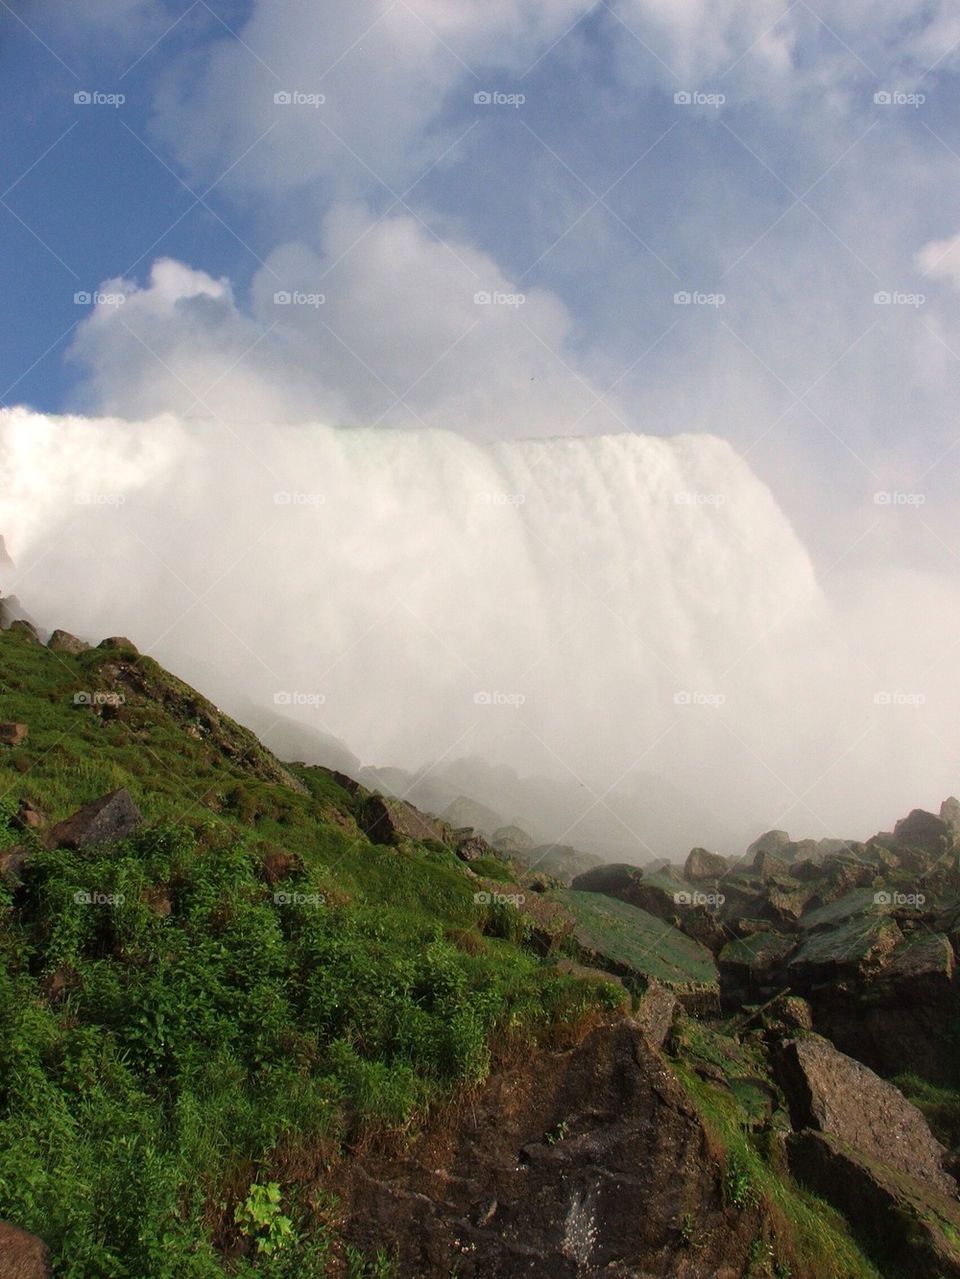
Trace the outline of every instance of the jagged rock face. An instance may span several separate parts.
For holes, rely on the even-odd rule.
[[[0,1279],[50,1279],[52,1272],[48,1247],[36,1236],[8,1223],[0,1221]]]
[[[122,788],[103,796],[82,808],[68,818],[52,827],[48,836],[48,843],[51,848],[61,847],[77,849],[89,844],[123,839],[134,833],[142,821],[142,815],[127,790]]]
[[[476,861],[485,857],[490,853],[490,846],[482,836],[475,834],[471,834],[457,840],[456,853],[459,858],[466,862]]]
[[[906,817],[897,822],[894,829],[894,838],[898,843],[936,857],[952,850],[956,842],[956,834],[945,821],[933,814],[920,809],[915,809]]]
[[[947,825],[956,833],[960,833],[960,800],[951,796],[943,801],[941,805],[939,816],[942,821]]]
[[[511,1279],[515,1276],[569,1279],[646,1277],[664,1279],[737,1279],[747,1272],[747,1254],[758,1229],[758,1209],[724,1207],[720,1171],[703,1128],[682,1087],[634,1021],[596,1027],[575,1049],[544,1054],[490,1079],[480,1095],[451,1120],[425,1133],[394,1158],[361,1157],[346,1174],[344,1200],[349,1233],[359,1245],[399,1250],[399,1273],[426,1279],[447,1279],[453,1271],[464,1279]],[[686,1213],[696,1222],[698,1247],[691,1248],[681,1229]]]
[[[684,876],[688,881],[695,882],[716,878],[725,875],[729,868],[726,858],[698,847],[691,850],[686,860],[684,868]]]
[[[945,1148],[934,1138],[923,1115],[901,1092],[858,1061],[837,1050],[830,1042],[816,1034],[785,1042],[777,1060],[777,1070],[790,1110],[792,1123],[796,1129],[810,1128],[830,1134],[867,1157],[908,1175],[935,1192],[953,1199],[958,1194],[955,1180],[944,1171]]]
[[[406,838],[420,841],[431,840],[445,843],[449,836],[449,831],[440,821],[432,819],[405,801],[378,795],[372,795],[363,803],[360,821],[361,828],[373,842],[381,844],[395,844],[399,839]]]

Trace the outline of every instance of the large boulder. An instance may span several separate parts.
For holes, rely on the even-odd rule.
[[[784,857],[784,852],[791,844],[790,836],[786,831],[774,829],[765,832],[752,841],[746,851],[745,860],[749,862],[754,860],[757,855],[763,853]]]
[[[360,827],[374,844],[395,844],[402,839],[409,839],[421,842],[431,840],[443,843],[449,838],[449,831],[442,822],[426,815],[406,801],[375,794],[365,800],[361,808]]]
[[[921,809],[916,809],[895,824],[893,835],[898,844],[917,849],[933,857],[938,857],[953,850],[956,843],[956,834],[942,818]]]
[[[956,1181],[944,1170],[945,1148],[935,1139],[922,1113],[897,1089],[860,1062],[836,1049],[828,1040],[813,1034],[785,1042],[775,1062],[795,1130],[810,1128],[829,1134],[868,1157],[913,1178],[934,1192],[954,1199],[957,1195]]]
[[[765,883],[778,879],[783,880],[789,876],[789,867],[786,861],[766,850],[762,849],[756,852],[751,865],[752,871]]]
[[[52,651],[75,655],[88,650],[90,645],[76,636],[65,630],[57,629],[52,633],[46,646]]]
[[[690,852],[686,860],[683,873],[685,878],[692,883],[722,877],[728,872],[729,866],[726,858],[699,847],[695,847]]]
[[[92,844],[121,840],[133,834],[142,822],[142,815],[126,788],[120,788],[99,798],[52,827],[48,833],[47,842],[50,848],[64,847],[76,849]]]
[[[534,848],[534,839],[520,827],[515,825],[506,825],[496,829],[490,837],[490,841],[498,850],[507,854],[520,854],[528,852]]]
[[[714,1143],[680,1083],[639,1024],[623,1019],[594,1028],[572,1047],[536,1052],[493,1074],[455,1114],[413,1136],[403,1149],[368,1147],[345,1171],[339,1190],[348,1239],[363,1252],[383,1248],[396,1256],[398,1274],[424,1279],[505,1279],[522,1276],[574,1279],[669,1276],[673,1279],[731,1279],[748,1273],[750,1252],[761,1229],[762,1206],[754,1202],[735,1209],[724,1200],[722,1167]],[[692,1248],[680,1225],[686,1220],[696,1222],[697,1246]]]
[[[0,1279],[50,1279],[52,1273],[49,1249],[40,1238],[16,1226],[0,1221]]]
[[[792,1135],[788,1142],[789,1165],[794,1177],[841,1212],[851,1224],[865,1250],[881,1268],[881,1273],[899,1279],[960,1279],[960,1251],[954,1241],[960,1238],[960,1210],[955,1200],[931,1191],[910,1177],[864,1155],[832,1135],[811,1130]]]

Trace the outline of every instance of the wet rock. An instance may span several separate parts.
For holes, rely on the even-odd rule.
[[[410,839],[421,842],[431,840],[443,843],[448,837],[448,829],[437,819],[433,819],[405,801],[380,795],[371,795],[364,802],[361,809],[360,826],[372,842],[382,844],[395,844],[402,839]]]
[[[515,825],[500,826],[491,836],[491,843],[499,850],[507,854],[520,854],[528,852],[534,848],[534,839],[520,827]]]
[[[685,862],[683,874],[688,881],[695,882],[722,877],[729,871],[729,865],[726,858],[718,854],[713,853],[698,847],[691,850]]]
[[[0,744],[12,747],[19,746],[28,739],[29,731],[27,724],[15,722],[2,722],[0,726]]]
[[[946,1150],[934,1137],[922,1113],[895,1088],[857,1060],[840,1052],[827,1040],[815,1034],[785,1042],[776,1060],[776,1070],[790,1109],[791,1120],[795,1129],[811,1128],[829,1134],[868,1157],[909,1176],[941,1195],[956,1198],[956,1182],[943,1169]]]
[[[785,851],[791,844],[790,836],[786,831],[774,829],[766,832],[757,837],[748,847],[744,859],[749,862],[754,861],[757,855],[764,853],[776,856],[783,856]]]
[[[960,1211],[955,1201],[929,1190],[915,1180],[865,1156],[829,1134],[809,1130],[792,1136],[788,1141],[789,1165],[796,1178],[847,1216],[867,1252],[882,1266],[882,1273],[904,1279],[960,1279],[960,1252],[950,1240],[960,1238]]]
[[[637,1002],[634,1018],[651,1044],[658,1048],[662,1047],[670,1032],[678,1001],[675,994],[652,979],[646,990]]]
[[[789,874],[789,867],[786,861],[765,850],[761,849],[755,854],[751,866],[752,871],[764,882],[769,882],[776,879],[785,879]]]
[[[44,825],[47,819],[43,813],[29,800],[22,798],[19,802],[17,813],[12,820],[13,826],[20,830],[36,829]]]
[[[47,645],[50,650],[75,655],[90,649],[90,645],[69,632],[61,629],[55,629],[51,635]]]
[[[453,1270],[464,1279],[511,1279],[521,1276],[579,1279],[669,1275],[673,1279],[737,1278],[747,1272],[749,1251],[758,1230],[760,1209],[752,1205],[735,1211],[724,1205],[721,1167],[701,1121],[682,1087],[638,1024],[626,1019],[594,1029],[574,1048],[547,1052],[494,1075],[465,1107],[452,1128],[450,1120],[413,1138],[399,1154],[366,1156],[346,1171],[342,1198],[348,1238],[362,1248],[396,1250],[399,1273],[425,1279],[447,1279]],[[687,1214],[697,1220],[699,1247],[691,1250],[678,1227]]]
[[[19,617],[12,621],[9,627],[9,633],[30,644],[41,644],[40,637],[36,627],[28,619]]]
[[[482,859],[491,854],[491,847],[481,835],[471,834],[458,839],[456,846],[456,855],[462,860],[468,863]]]
[[[50,1254],[46,1245],[39,1237],[9,1223],[0,1221],[0,1279],[49,1279],[52,1274]]]
[[[126,637],[122,636],[112,636],[104,639],[96,646],[100,649],[121,649],[136,655],[140,652],[134,643]]]
[[[956,834],[944,820],[925,810],[915,809],[905,818],[897,822],[894,829],[894,837],[898,844],[908,847],[918,849],[934,858],[938,857],[953,850],[956,843]]]
[[[142,815],[127,790],[120,788],[95,800],[50,829],[47,842],[50,847],[80,848],[90,844],[114,841],[126,838],[136,831],[142,820]]]

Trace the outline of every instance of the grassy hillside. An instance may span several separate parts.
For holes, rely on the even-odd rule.
[[[398,848],[371,845],[356,825],[356,797],[320,769],[283,767],[254,738],[153,662],[122,645],[74,655],[50,652],[20,633],[0,632],[0,719],[27,723],[30,738],[18,748],[0,747],[0,849],[19,843],[33,849],[18,886],[0,885],[0,1215],[42,1235],[53,1249],[57,1274],[72,1279],[208,1279],[225,1274],[319,1277],[334,1256],[352,1276],[390,1273],[387,1260],[353,1256],[338,1243],[336,1205],[325,1175],[343,1149],[381,1129],[409,1126],[436,1100],[486,1075],[492,1039],[536,1037],[560,1021],[577,1021],[604,999],[604,989],[561,973],[506,936],[502,913],[474,903],[475,883],[449,850],[410,843]],[[45,850],[36,834],[13,828],[18,802],[29,799],[52,821],[118,786],[127,787],[147,819],[135,837],[99,850]]]

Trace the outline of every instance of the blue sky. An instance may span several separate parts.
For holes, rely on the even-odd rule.
[[[164,0],[107,0],[68,15],[52,0],[1,10],[0,87],[8,130],[4,159],[2,286],[9,320],[0,358],[4,402],[142,416],[169,408],[223,414],[252,407],[269,418],[399,426],[435,425],[486,437],[630,430],[658,434],[707,429],[727,437],[773,487],[796,520],[827,484],[843,507],[895,485],[951,488],[958,351],[960,123],[956,74],[960,21],[947,5],[841,3],[821,13],[814,4],[555,0],[333,4]],[[125,306],[77,307],[72,298],[112,280]],[[324,295],[323,304],[276,309],[275,291]],[[485,291],[525,301],[476,308],[472,294]],[[156,259],[173,259],[185,269],[150,284]],[[124,96],[123,104],[73,102],[78,91]],[[322,105],[274,102],[276,92],[326,98]],[[505,95],[504,102],[476,103],[476,92]]]

